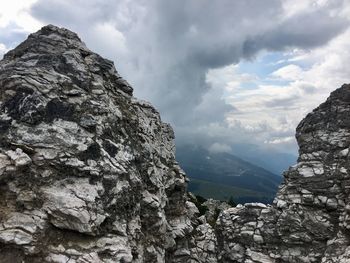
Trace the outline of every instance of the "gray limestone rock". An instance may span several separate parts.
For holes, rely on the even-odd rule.
[[[219,262],[259,263],[299,262],[350,263],[350,163],[349,158],[350,136],[350,85],[345,85],[332,93],[330,97],[299,124],[296,135],[300,149],[299,162],[284,173],[284,180],[272,205],[253,203],[231,207],[219,201],[209,200],[197,208],[195,198],[187,193],[187,178],[175,159],[174,133],[171,127],[161,121],[159,114],[149,103],[135,99],[129,84],[119,76],[112,62],[90,51],[74,32],[50,25],[36,32],[16,48],[6,54],[0,65],[0,262],[23,263],[60,262],[69,263],[156,262],[214,263]]]
[[[327,100],[303,119],[297,128],[296,137],[300,148],[298,163],[284,173],[284,181],[279,190],[272,206],[265,206],[248,204],[226,210],[220,214],[216,225],[219,255],[218,260],[222,262],[331,262],[350,262],[349,251],[350,242],[349,225],[349,209],[346,204],[350,202],[349,174],[350,120],[350,85],[345,85],[333,92]]]
[[[184,173],[175,161],[174,133],[169,125],[162,122],[158,112],[148,103],[132,98],[132,88],[116,71],[112,62],[90,51],[74,32],[50,25],[36,32],[16,48],[5,55],[0,65],[0,216],[0,262],[86,262],[171,262],[189,247],[182,239],[193,230],[186,208],[186,181]]]

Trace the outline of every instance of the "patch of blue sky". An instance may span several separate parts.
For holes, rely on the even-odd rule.
[[[304,68],[307,65],[302,65],[301,61],[289,61],[293,56],[284,52],[264,52],[259,55],[253,60],[243,60],[239,63],[238,72],[241,74],[248,74],[256,76],[258,80],[257,82],[252,82],[242,83],[242,87],[250,89],[257,88],[259,84],[270,85],[287,86],[290,81],[277,78],[271,76],[272,73],[281,68],[290,64],[295,64]]]
[[[264,79],[273,72],[279,68],[289,63],[287,61],[286,55],[281,52],[270,52],[266,53],[264,52],[256,57],[254,60],[242,60],[239,64],[239,72],[242,73],[246,73],[254,75],[262,79]]]
[[[245,90],[249,89],[247,90],[252,89],[256,89],[257,87],[257,83],[258,85],[257,81],[251,81],[247,82],[242,82],[240,85],[240,89],[245,89]]]

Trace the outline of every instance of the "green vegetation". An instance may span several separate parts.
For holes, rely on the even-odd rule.
[[[235,206],[238,203],[242,203],[251,202],[256,200],[261,202],[268,203],[272,201],[273,195],[267,195],[269,194],[254,191],[227,185],[220,184],[198,179],[191,178],[189,185],[189,191],[193,193],[197,196],[201,196],[205,198],[211,198],[219,200],[228,202],[231,206]]]
[[[214,229],[217,220],[221,211],[217,208],[215,209],[215,213],[212,220],[208,220],[208,224],[210,224]]]
[[[230,197],[227,203],[232,207],[235,207],[237,205],[234,200],[233,196],[230,196]]]
[[[189,190],[195,194],[200,195],[206,198],[211,198],[228,202],[231,198],[232,203],[260,202],[265,203],[271,203],[283,178],[277,175],[228,153],[212,153],[203,148],[195,147],[179,147],[177,150],[177,159],[184,170],[190,179]]]
[[[199,195],[195,195],[195,198],[191,198],[191,202],[193,202],[195,204],[199,211],[200,215],[201,216],[205,214],[208,210],[208,208],[207,207],[202,205],[206,200],[207,202],[207,199]]]

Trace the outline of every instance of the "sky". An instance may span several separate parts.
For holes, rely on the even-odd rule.
[[[175,130],[177,144],[197,144],[216,152],[235,152],[235,144],[251,144],[261,148],[296,154],[297,148],[294,136],[296,127],[303,117],[327,98],[330,92],[350,81],[350,26],[350,0],[265,0],[175,0],[74,0],[0,0],[0,57],[25,39],[29,33],[37,31],[46,24],[54,24],[77,32],[90,49],[114,61],[118,71],[133,86],[135,96],[151,102],[159,111],[164,121],[171,123]]]

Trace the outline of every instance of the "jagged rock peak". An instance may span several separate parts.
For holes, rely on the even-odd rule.
[[[327,100],[315,109],[304,118],[297,127],[296,136],[301,154],[315,151],[317,148],[329,151],[335,151],[343,146],[340,143],[344,144],[344,148],[347,143],[348,138],[347,134],[350,130],[349,106],[350,102],[350,84],[344,84],[341,88],[337,89],[331,93]],[[342,142],[337,142],[333,140],[342,139]],[[326,138],[322,135],[332,136],[332,137]],[[340,136],[342,132],[344,136]]]
[[[123,92],[131,96],[133,90],[129,84],[120,76],[116,70],[112,61],[108,60],[89,50],[86,46],[80,39],[77,34],[67,29],[57,27],[52,25],[49,25],[44,27],[37,32],[29,35],[27,39],[17,47],[4,55],[4,60],[2,64],[12,68],[17,67],[23,67],[28,68],[33,67],[37,68],[39,67],[48,70],[54,70],[59,73],[70,76],[76,79],[77,84],[88,92],[94,88],[94,83],[99,83],[93,80],[100,78],[108,81],[110,85],[100,86],[102,88],[114,90],[117,92]]]
[[[220,255],[219,258],[224,262],[290,262],[294,263],[305,262],[329,263],[350,262],[350,205],[350,164],[349,160],[350,138],[350,85],[345,83],[342,87],[332,92],[329,98],[312,112],[305,117],[298,126],[296,136],[300,148],[298,162],[284,173],[284,181],[279,190],[272,206],[253,204],[241,205],[224,211],[219,217],[217,224],[217,230]]]
[[[61,262],[69,263],[130,262],[183,262],[191,257],[188,239],[193,228],[191,218],[196,212],[192,203],[186,200],[186,177],[175,160],[174,134],[170,125],[162,122],[158,112],[148,103],[132,98],[132,88],[119,76],[111,62],[88,50],[75,33],[50,25],[31,35],[15,49],[7,53],[0,64],[0,262],[22,263]]]
[[[52,25],[45,26],[35,33],[29,35],[28,39],[14,49],[8,52],[4,57],[6,59],[12,59],[16,57],[20,57],[25,54],[32,53],[40,53],[41,55],[49,53],[58,54],[62,52],[62,50],[67,51],[71,49],[76,49],[90,53],[93,53],[88,50],[84,43],[81,40],[76,33],[73,32],[64,28],[60,28]]]

